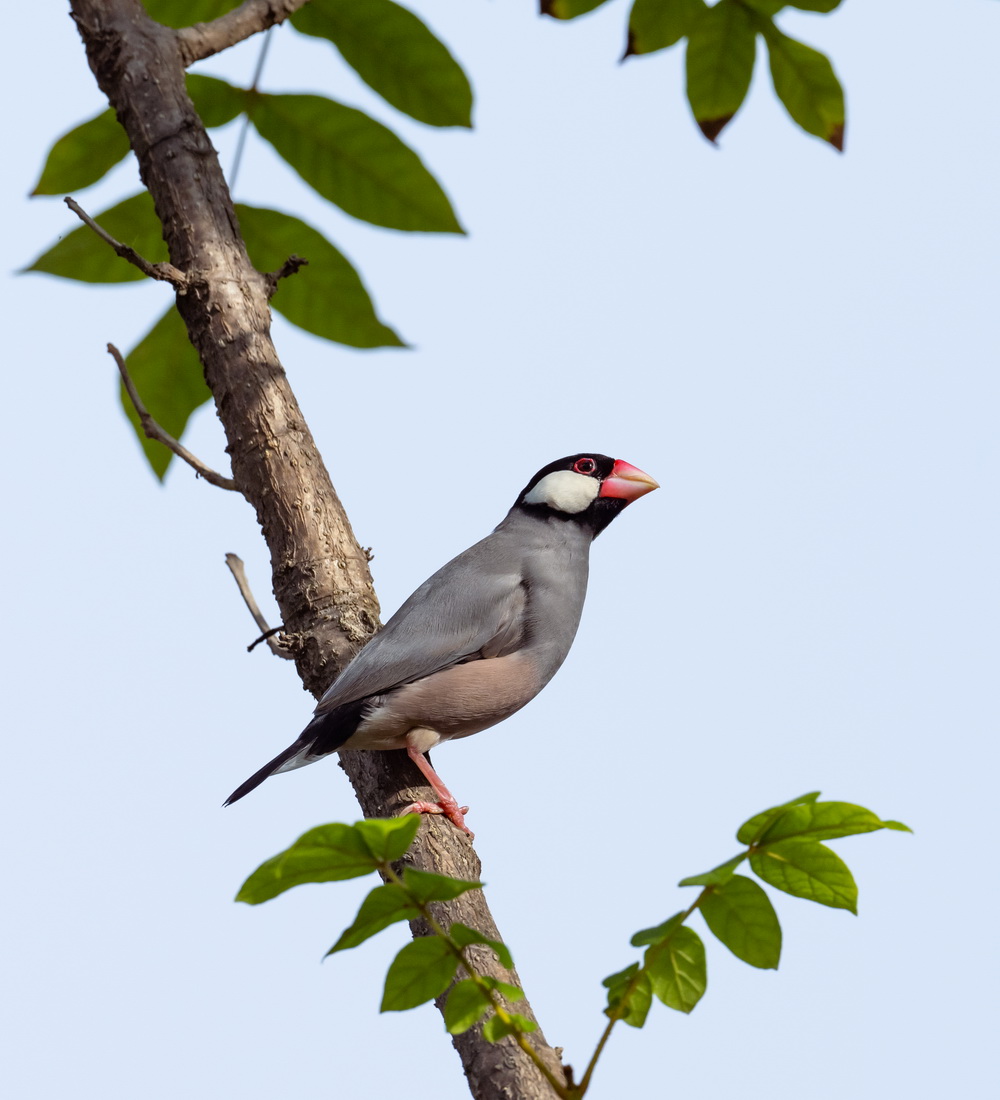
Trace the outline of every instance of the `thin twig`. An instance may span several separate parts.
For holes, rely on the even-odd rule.
[[[646,971],[645,964],[635,972],[618,1001],[617,1005],[608,1011],[609,1021],[605,1027],[593,1054],[579,1083],[576,1087],[576,1095],[583,1097],[588,1090],[594,1070],[615,1025],[623,1017],[628,999]],[[711,891],[712,886],[704,886],[694,901],[678,918],[677,927],[681,926],[701,904]]]
[[[260,644],[268,640],[286,629],[283,623],[277,627],[272,628],[264,632],[247,647],[247,652],[250,653]]]
[[[281,268],[274,272],[266,273],[265,278],[268,285],[268,298],[272,297],[276,290],[279,281],[295,274],[304,266],[308,265],[308,260],[293,254],[284,263]]]
[[[228,48],[274,25],[281,23],[305,4],[308,0],[245,0],[240,6],[207,23],[199,23],[179,29],[175,32],[183,63],[187,67],[196,62]]]
[[[67,197],[63,200],[71,210],[121,257],[137,268],[144,274],[153,279],[170,283],[180,291],[184,291],[188,285],[188,280],[186,275],[170,263],[151,263],[138,254],[133,248],[118,241],[109,234],[91,217],[86,213],[72,197]]]
[[[260,51],[247,98],[248,107],[253,104],[260,79],[262,75],[267,54],[273,34],[273,26],[264,32]],[[243,121],[236,148],[233,165],[229,182],[230,192],[235,193],[236,183],[251,119],[251,113],[249,109],[244,112]]]
[[[254,97],[261,79],[268,51],[275,30],[273,26],[264,32],[260,51],[253,75],[247,98],[247,109],[244,113],[229,181],[230,192],[234,193],[250,126]],[[309,261],[292,254],[278,270],[266,274],[268,300],[273,296],[281,279],[295,274]]]
[[[285,659],[292,659],[292,655],[274,639],[273,635],[283,628],[270,628],[253,595],[246,577],[244,564],[241,558],[233,553],[226,553],[225,560],[238,586],[241,595],[256,624],[262,633],[262,637],[250,646],[248,651],[253,649],[260,640],[266,640],[272,653]]]
[[[109,343],[106,348],[115,360],[120,372],[125,388],[138,416],[144,432],[148,438],[159,441],[194,469],[198,475],[217,487],[229,490],[238,491],[235,481],[219,474],[204,464],[158,424],[145,407],[129,374],[123,357],[115,345]]]

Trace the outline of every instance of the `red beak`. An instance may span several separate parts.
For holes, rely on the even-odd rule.
[[[616,460],[611,473],[603,482],[598,497],[608,497],[631,502],[660,487],[650,475],[622,460]]]

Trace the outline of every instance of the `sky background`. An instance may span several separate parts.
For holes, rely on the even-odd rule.
[[[991,856],[997,762],[998,550],[997,208],[1000,5],[983,0],[848,3],[830,18],[787,12],[779,25],[831,55],[849,96],[845,156],[794,128],[774,97],[762,58],[746,106],[712,149],[689,119],[678,49],[618,66],[628,5],[619,0],[569,26],[538,18],[529,4],[419,0],[418,9],[466,67],[476,89],[475,132],[435,131],[400,115],[367,89],[325,44],[281,29],[272,44],[262,88],[325,93],[371,112],[413,144],[452,196],[469,238],[405,235],[361,224],[315,198],[259,141],[250,140],[235,197],[295,213],[324,230],[360,268],[382,315],[416,350],[357,352],[319,341],[275,318],[277,347],[371,565],[387,616],[435,568],[492,529],[534,470],[560,455],[595,448],[648,469],[664,487],[628,510],[594,546],[589,604],[567,665],[533,705],[499,727],[436,753],[435,765],[470,811],[492,907],[550,1042],[584,1065],[603,1024],[601,978],[637,957],[628,937],[690,902],[674,883],[735,853],[734,829],[753,812],[814,788],[911,824],[916,835],[881,833],[835,843],[858,878],[860,918],[771,892],[786,934],[780,971],[756,972],[708,941],[709,992],[689,1018],[655,1004],[644,1031],[616,1030],[590,1096],[852,1097],[985,1095],[995,1078],[997,886]],[[162,489],[149,472],[120,409],[107,340],[131,349],[170,300],[162,284],[104,288],[13,273],[78,223],[57,198],[26,200],[53,139],[104,107],[63,4],[20,4],[8,12],[8,158],[4,176],[3,292],[8,348],[4,478],[8,747],[1,794],[9,898],[3,908],[6,1077],[18,1100],[321,1097],[468,1096],[457,1059],[433,1008],[378,1016],[382,975],[407,933],[401,926],[320,965],[373,881],[304,887],[256,909],[230,900],[248,872],[315,824],[358,817],[348,781],[332,760],[277,778],[225,813],[223,797],[296,736],[312,709],[290,664],[245,647],[256,634],[222,559],[238,552],[272,622],[268,558],[250,507],[175,463]],[[206,407],[184,441],[210,465],[225,469],[222,429]],[[93,214],[135,191],[137,173],[128,163],[78,199]],[[199,68],[248,84],[259,47],[253,42]],[[215,134],[228,170],[236,125]]]

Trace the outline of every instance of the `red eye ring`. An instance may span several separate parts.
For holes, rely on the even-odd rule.
[[[580,458],[574,464],[573,471],[585,475],[592,475],[596,469],[596,462],[591,458]]]

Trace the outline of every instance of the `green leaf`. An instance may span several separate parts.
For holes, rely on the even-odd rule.
[[[685,913],[679,912],[657,926],[641,930],[632,936],[630,942],[632,946],[638,947],[658,943],[672,935],[676,928],[682,925]]]
[[[638,962],[633,962],[619,972],[616,972],[602,980],[602,985],[610,990],[609,996],[617,992],[619,994],[637,972],[639,968]]]
[[[855,804],[831,801],[796,806],[783,812],[767,827],[759,838],[758,843],[770,845],[776,841],[796,837],[823,840],[867,833],[890,827],[871,811]],[[900,823],[894,822],[892,827],[898,827]]]
[[[492,1006],[487,995],[477,983],[471,980],[463,980],[454,985],[448,995],[444,1009],[444,1021],[448,1032],[452,1034],[461,1034],[473,1027]]]
[[[751,965],[760,968],[777,968],[780,957],[782,937],[778,918],[764,890],[749,878],[736,875],[728,882],[710,891],[701,902],[700,909],[711,931],[734,955]]]
[[[639,973],[639,963],[633,963],[622,971],[605,978],[602,984],[608,988],[608,1005],[604,1012],[608,1017],[617,1016],[630,1026],[641,1028],[644,1024],[651,1004],[652,994],[652,987],[648,974],[644,972]]]
[[[448,986],[455,974],[459,961],[451,952],[447,943],[436,935],[419,938],[408,944],[397,954],[387,973],[380,1011],[402,1011],[415,1007],[439,996]]]
[[[249,256],[257,269],[265,272],[278,270],[290,256],[297,255],[307,260],[309,265],[292,276],[281,280],[271,303],[273,308],[299,327],[320,337],[354,347],[406,346],[397,334],[379,319],[363,282],[352,264],[319,232],[299,219],[279,211],[237,204],[236,209]]]
[[[61,136],[51,147],[40,177],[32,191],[31,195],[53,195],[79,191],[95,183],[128,154],[130,147],[125,132],[118,123],[113,111],[108,109]]]
[[[789,6],[802,10],[823,13],[827,13],[831,12],[839,6],[842,0],[787,0]]]
[[[682,887],[692,886],[722,885],[731,879],[736,869],[747,857],[747,853],[742,853],[708,872],[681,880],[678,885]]]
[[[747,6],[767,16],[772,16],[787,7],[816,12],[827,13],[838,7],[842,0],[742,0]]]
[[[407,867],[403,871],[402,875],[404,887],[408,894],[418,902],[424,904],[435,901],[444,901],[451,900],[470,890],[482,888],[483,882],[462,880],[448,876],[422,871]]]
[[[330,40],[345,60],[369,86],[399,110],[422,122],[435,126],[471,126],[472,91],[465,73],[446,47],[414,13],[389,0],[315,0],[291,16],[291,23],[299,32]]]
[[[170,306],[153,328],[126,357],[126,363],[141,400],[154,419],[175,439],[181,439],[191,413],[211,398],[198,355],[190,342],[185,324],[174,306]],[[164,444],[146,437],[135,409],[121,383],[119,393],[123,409],[134,430],[153,472],[162,481],[174,455]]]
[[[389,818],[372,818],[360,821],[354,826],[374,859],[380,864],[393,862],[401,858],[409,848],[417,834],[421,821],[421,814],[409,813],[399,817]]]
[[[499,1016],[493,1015],[484,1023],[482,1032],[483,1038],[490,1042],[494,1043],[515,1032],[516,1028],[512,1020],[509,1022],[501,1019]]]
[[[706,10],[707,6],[704,0],[634,0],[629,17],[627,46],[625,56],[648,54],[674,45],[689,33]]]
[[[789,0],[744,0],[745,4],[750,8],[766,16],[772,16],[776,14],[788,5]]]
[[[686,57],[687,96],[696,121],[704,136],[713,142],[739,109],[749,88],[754,68],[756,35],[751,15],[737,0],[721,0],[706,11],[689,33]]]
[[[495,953],[501,964],[507,969],[513,969],[513,961],[509,950],[503,942],[487,938],[478,932],[461,923],[456,922],[452,924],[450,931],[451,938],[462,947],[474,944],[482,944],[490,947]]]
[[[570,20],[591,12],[608,0],[540,0],[540,13],[559,20]]]
[[[50,150],[40,178],[32,191],[32,195],[54,195],[83,190],[97,182],[126,156],[130,149],[128,139],[112,110],[108,109],[71,130],[58,139]],[[244,110],[245,93],[222,80],[195,74],[187,76],[188,90],[205,125],[210,128],[223,125]]]
[[[221,79],[200,74],[188,74],[186,78],[187,89],[194,105],[206,128],[216,128],[227,124],[246,110],[248,98],[247,90],[236,87]]]
[[[374,224],[407,231],[464,233],[443,190],[415,153],[391,131],[362,112],[318,95],[256,95],[251,119],[260,134],[321,195],[355,217]]]
[[[652,1002],[652,985],[648,974],[644,970],[619,1003],[623,1022],[635,1028],[642,1028],[645,1022]]]
[[[685,926],[679,926],[670,938],[650,946],[645,953],[644,966],[649,975],[653,993],[667,1006],[689,1014],[705,992],[707,981],[704,946],[699,936],[691,929]]]
[[[787,893],[831,907],[846,909],[856,914],[857,887],[849,869],[841,858],[824,845],[812,840],[790,839],[763,847],[751,856],[750,863],[754,872],[767,883]]]
[[[813,791],[763,811],[753,816],[741,825],[736,835],[737,840],[741,843],[748,845],[755,844],[773,821],[777,819],[786,809],[802,804],[814,803],[819,797],[821,792]]]
[[[146,278],[137,268],[120,257],[87,225],[80,225],[23,270],[42,272],[87,282],[126,282],[142,280]],[[92,217],[115,239],[130,246],[152,264],[168,260],[167,250],[149,192],[143,191]]]
[[[152,18],[164,25],[176,28],[188,26],[198,22],[208,22],[238,6],[240,0],[143,0],[143,4]]]
[[[828,58],[820,52],[783,34],[773,27],[764,34],[768,46],[771,74],[775,91],[793,120],[807,132],[825,140],[839,151],[843,150],[845,111],[843,90]]]
[[[482,975],[481,980],[491,989],[498,993],[509,1003],[513,1004],[525,999],[523,991],[518,987],[486,975]]]
[[[495,1015],[490,1017],[484,1024],[482,1033],[484,1038],[490,1042],[496,1042],[507,1036],[516,1032],[529,1033],[537,1030],[538,1024],[517,1013],[509,1013],[509,1022]]]
[[[263,863],[244,883],[235,900],[258,905],[295,886],[306,883],[345,880],[375,871],[381,861],[374,855],[358,827],[334,823],[315,828],[304,834],[287,849]],[[395,820],[405,821],[409,816]]]
[[[407,894],[399,885],[389,883],[375,887],[364,900],[352,925],[343,932],[337,942],[328,951],[328,955],[357,946],[380,931],[394,923],[419,916],[419,910]]]

